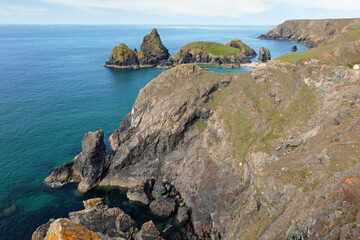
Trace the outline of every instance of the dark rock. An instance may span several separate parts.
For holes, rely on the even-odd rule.
[[[153,180],[147,180],[146,182],[128,190],[127,193],[127,198],[132,201],[135,201],[140,202],[146,205],[150,203],[152,199],[151,194],[153,187]]]
[[[259,53],[258,62],[266,62],[270,60],[271,60],[271,55],[269,49],[262,47],[261,46]]]
[[[109,164],[108,157],[105,152],[104,135],[103,130],[98,130],[100,131],[86,133],[82,141],[82,152],[74,158],[74,162],[68,163],[63,164],[58,167],[46,178],[44,182],[50,184],[63,183],[75,181],[80,182],[78,186],[78,191],[85,192],[97,185],[101,177],[106,170]]]
[[[295,45],[289,49],[292,51],[297,51],[297,46]]]
[[[92,188],[99,182],[100,178],[108,166],[108,158],[105,152],[104,135],[103,129],[98,131],[86,133],[82,141],[82,151],[75,159],[75,168],[79,169],[82,179],[78,187],[79,191],[85,192]]]
[[[69,213],[69,219],[74,223],[80,224],[90,230],[95,232],[99,232],[103,234],[112,238],[117,238],[119,237],[127,239],[132,239],[136,233],[137,229],[135,225],[135,221],[128,215],[119,208],[110,208],[102,203],[102,199],[97,198],[84,201],[85,210],[74,212]]]
[[[74,166],[74,162],[68,162],[70,163],[65,163],[55,168],[51,174],[46,178],[44,182],[50,184],[54,186],[58,184],[63,184],[75,181],[76,182],[82,181],[81,180],[81,176],[76,171]]]
[[[187,206],[181,206],[183,207],[179,207],[176,217],[177,221],[181,224],[186,224],[189,218],[189,210]]]
[[[161,196],[163,197],[158,198],[152,202],[151,202],[150,206],[149,206],[152,213],[153,214],[156,216],[165,218],[170,216],[171,214],[175,212],[175,209],[176,205],[175,200],[165,196]]]
[[[340,121],[336,118],[334,120],[334,125],[340,125]]]
[[[166,193],[167,191],[163,183],[159,180],[158,179],[155,183],[154,187],[153,188],[152,195],[153,199],[156,199],[160,197]]]
[[[152,221],[150,221],[143,224],[137,239],[140,240],[160,240],[164,239],[160,236],[160,233]]]
[[[51,224],[52,223],[56,220],[52,219],[50,219],[48,222],[38,227],[32,235],[32,240],[45,240],[46,238],[47,232]]]

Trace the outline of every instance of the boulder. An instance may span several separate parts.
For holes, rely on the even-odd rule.
[[[140,240],[160,240],[164,239],[160,236],[160,233],[153,222],[151,220],[143,224],[137,239]]]
[[[259,53],[258,62],[266,62],[270,60],[271,60],[271,55],[269,49],[262,47],[261,46]]]
[[[153,190],[154,181],[152,180],[148,180],[143,183],[132,188],[127,191],[127,198],[132,201],[135,201],[140,202],[146,205],[150,203],[152,199],[151,194],[152,188]]]
[[[85,210],[83,210],[76,212],[69,212],[69,218],[73,223],[80,224],[90,230],[95,232],[99,232],[111,238],[120,238],[131,239],[137,231],[134,220],[130,216],[125,213],[119,208],[110,208],[104,204],[100,198],[95,198],[84,201]]]
[[[96,240],[105,239],[100,237],[102,236],[100,235],[95,233],[79,224],[76,224],[66,219],[57,219],[49,226],[45,239],[68,239],[87,240],[91,239],[92,240]]]
[[[32,240],[43,240],[45,239],[49,228],[51,224],[55,221],[54,219],[50,219],[48,222],[38,227],[32,235]]]
[[[297,51],[297,46],[295,45],[289,49],[292,51]]]
[[[75,170],[74,166],[74,162],[68,162],[70,163],[66,163],[62,164],[54,169],[52,173],[44,180],[45,183],[49,183],[53,186],[59,185],[75,181],[77,182],[81,181],[81,176]]]
[[[181,206],[183,207],[179,207],[176,217],[177,221],[181,224],[186,224],[189,218],[189,210],[187,206]]]
[[[158,198],[152,202],[151,201],[150,208],[150,209],[153,215],[164,218],[168,217],[173,213],[175,212],[176,203],[175,200],[166,196],[161,196],[163,197]]]
[[[164,183],[158,180],[157,180],[154,185],[153,187],[152,196],[153,199],[156,199],[160,197],[166,193],[167,191],[164,185]]]

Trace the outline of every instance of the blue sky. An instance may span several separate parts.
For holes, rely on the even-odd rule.
[[[9,1],[1,0],[0,5],[0,24],[158,24],[217,24],[246,25],[277,25],[287,19],[340,18],[355,18],[360,17],[360,0],[237,0],[13,0]]]

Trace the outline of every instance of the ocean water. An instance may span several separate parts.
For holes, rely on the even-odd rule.
[[[105,25],[92,26],[80,25],[0,25],[0,239],[30,239],[33,231],[50,218],[66,217],[68,212],[82,209],[82,200],[97,196],[104,197],[110,206],[118,206],[135,218],[139,225],[152,217],[145,206],[127,201],[123,189],[98,189],[82,195],[76,192],[76,185],[70,184],[61,188],[53,189],[41,183],[56,165],[71,161],[81,150],[81,141],[86,131],[104,130],[106,138],[118,127],[123,117],[130,111],[140,89],[164,70],[154,68],[137,70],[117,70],[105,68],[101,65],[108,59],[112,48],[123,41],[131,48],[140,48],[142,37],[150,32],[153,27],[157,27],[164,44],[172,54],[176,53],[183,45],[192,41],[214,41],[224,43],[239,38],[258,52],[261,46],[269,48],[274,58],[289,52],[294,43],[285,41],[260,40],[255,38],[274,26],[147,26]],[[222,73],[247,71],[250,69],[226,69],[219,67],[211,69]],[[307,48],[296,43],[300,52]]]

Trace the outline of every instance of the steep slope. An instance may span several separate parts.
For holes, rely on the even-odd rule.
[[[360,24],[360,19],[325,19],[321,20],[288,20],[271,30],[267,33],[260,36],[259,39],[285,40],[289,40],[301,43],[307,45],[311,47],[315,47],[328,42],[331,39],[338,34],[346,31],[349,26],[356,25]]]
[[[74,181],[85,182],[88,189],[97,186],[118,186],[139,189],[148,179],[171,183],[179,193],[179,197],[190,210],[193,230],[200,239],[339,239],[354,238],[360,235],[360,214],[359,210],[360,192],[358,185],[360,181],[360,94],[360,71],[350,69],[342,65],[321,65],[321,55],[316,55],[318,62],[310,65],[306,60],[293,63],[275,60],[250,72],[239,74],[220,74],[206,71],[192,64],[181,65],[164,72],[141,90],[131,112],[124,118],[119,127],[110,137],[111,146],[115,153],[110,156],[104,156],[101,131],[97,133],[98,138],[90,138],[98,144],[83,144],[83,152],[71,163],[65,164],[56,169],[47,179],[48,183]],[[348,38],[351,44],[359,40],[356,29],[360,26],[353,25],[319,48],[331,44],[340,49],[348,44],[340,39]],[[86,134],[85,140],[95,133]],[[78,189],[82,190],[84,184],[80,184]]]

